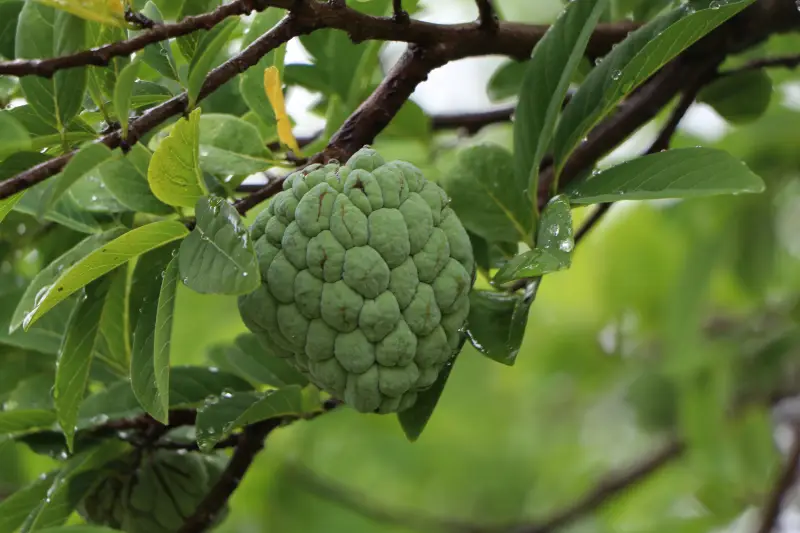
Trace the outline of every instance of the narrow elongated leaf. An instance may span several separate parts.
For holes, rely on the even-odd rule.
[[[0,113],[0,160],[15,152],[30,150],[31,146],[31,142],[29,133],[19,121],[11,114],[5,111]]]
[[[22,191],[4,199],[0,200],[0,222],[12,211],[15,206],[22,198],[26,191]]]
[[[48,287],[52,285],[62,274],[66,270],[70,268],[92,252],[123,234],[124,230],[119,227],[100,234],[90,236],[84,239],[72,248],[57,258],[38,273],[28,286],[18,303],[9,324],[9,331],[13,332],[21,326],[26,315],[30,314],[35,307],[37,299],[41,299]]]
[[[441,184],[451,199],[453,208],[468,230],[490,241],[500,241],[509,242],[528,241],[532,223],[531,214],[532,210],[525,194],[520,194],[520,189],[515,186],[513,157],[505,148],[495,145],[485,144],[472,147],[462,152],[455,167],[446,175]]]
[[[414,442],[420,437],[431,417],[440,398],[458,356],[457,354],[444,367],[440,372],[438,377],[431,387],[424,391],[420,392],[414,405],[408,409],[400,412],[397,416],[403,430],[408,440]]]
[[[174,208],[162,202],[154,196],[148,183],[148,169],[152,155],[148,149],[138,142],[125,157],[112,159],[100,165],[97,169],[97,174],[106,188],[119,203],[131,210],[160,215],[165,215],[175,212]]]
[[[96,348],[97,355],[117,371],[123,375],[127,374],[129,366],[131,348],[129,343],[130,333],[128,326],[129,316],[128,305],[129,269],[124,266],[107,275],[111,281],[102,312]]]
[[[76,16],[84,19],[124,28],[126,25],[122,0],[35,0],[38,2],[70,13]]]
[[[276,66],[270,66],[264,72],[264,86],[266,94],[276,118],[277,128],[278,135],[281,143],[289,148],[297,155],[301,155],[301,151],[292,131],[292,125],[286,109],[285,101],[281,82],[280,71]]]
[[[65,11],[57,10],[37,2],[28,1],[20,13],[16,35],[15,50],[18,59],[39,59],[67,55],[86,49],[85,21]],[[82,106],[87,80],[87,72],[85,67],[60,70],[50,78],[26,76],[19,81],[28,103],[43,120],[63,131]]]
[[[213,347],[210,354],[212,361],[221,365],[247,380],[256,383],[279,387],[290,385],[306,386],[309,380],[272,352],[271,348],[264,343],[260,342],[254,334],[248,333],[239,335],[233,345],[221,345]]]
[[[564,110],[554,138],[554,158],[557,175],[563,167],[570,153],[599,121],[617,106],[620,100],[635,89],[673,58],[715,28],[751,4],[753,0],[734,0],[726,2],[703,0],[708,9],[695,9],[697,4],[686,4],[650,22],[630,35],[610,52],[594,70],[590,73]]]
[[[179,256],[180,276],[183,282],[190,288],[200,293],[212,293],[236,295],[249,293],[259,287],[260,281],[260,272],[252,241],[238,213],[232,205],[220,198],[200,198],[195,209],[197,221],[195,228],[181,244]]]
[[[190,108],[194,108],[207,75],[214,65],[223,48],[228,42],[232,33],[239,24],[238,16],[226,20],[209,31],[201,38],[197,48],[197,52],[192,59],[189,66],[188,85],[187,89]]]
[[[494,279],[500,284],[519,279],[537,277],[550,273],[564,270],[570,267],[574,244],[572,219],[569,201],[565,195],[558,195],[551,199],[543,211],[537,234],[536,248],[519,255],[507,262],[498,272]]]
[[[604,171],[577,185],[569,194],[572,204],[587,204],[611,202],[619,200],[638,200],[703,197],[726,194],[759,193],[765,189],[764,182],[743,163],[724,151],[710,148],[684,148],[643,156],[621,164]]]
[[[245,102],[265,127],[274,128],[276,124],[275,115],[264,93],[263,80],[263,72],[269,67],[275,65],[283,73],[283,61],[285,54],[285,46],[281,46],[262,57],[257,64],[240,75],[240,91]],[[278,23],[285,14],[284,10],[273,8],[261,12],[255,15],[252,23],[244,37],[244,46],[248,46],[259,37],[266,33]]]
[[[33,309],[23,320],[23,327],[26,329],[54,306],[90,282],[111,271],[134,257],[173,241],[184,237],[189,232],[184,225],[175,220],[166,220],[149,224],[130,231],[94,251],[64,271],[58,279],[39,298]]]
[[[282,416],[301,416],[303,412],[302,389],[298,386],[294,385],[285,388],[263,392],[235,392],[225,391],[218,397],[209,397],[203,407],[198,410],[196,426],[198,445],[201,451],[208,452],[220,441],[224,439],[237,429],[256,422]]]
[[[97,338],[106,295],[111,281],[102,278],[86,286],[85,298],[80,299],[70,319],[56,363],[56,372],[53,396],[58,420],[66,439],[68,449],[72,451],[75,431],[75,427],[80,405],[86,392],[92,360],[92,355]]]
[[[227,176],[234,175],[246,176],[266,169],[275,164],[267,158],[273,157],[266,147],[257,128],[251,124],[235,116],[218,114],[207,114],[200,117],[200,132],[199,141],[200,167],[206,172]]]
[[[0,54],[7,59],[13,59],[15,56],[15,38],[18,18],[24,4],[23,0],[6,0],[0,4]]]
[[[99,165],[113,156],[112,151],[103,143],[92,143],[84,146],[71,158],[61,173],[49,182],[49,186],[40,204],[38,215],[41,219],[46,212],[50,210],[66,191],[82,177],[93,170]]]
[[[44,474],[28,485],[18,490],[0,502],[0,533],[15,533],[24,522],[27,516],[46,498],[48,490],[51,486],[53,481],[58,473],[58,471],[53,471]]]
[[[169,205],[185,207],[193,207],[199,198],[206,194],[199,163],[199,127],[200,109],[195,109],[188,118],[181,118],[172,129],[168,137],[161,142],[151,159],[148,171],[148,181],[153,192],[159,200]]]
[[[174,301],[177,284],[177,259],[165,254],[158,254],[156,258],[148,256],[148,260],[153,260],[157,263],[148,269],[162,272],[156,280],[137,280],[138,283],[149,282],[136,323],[130,372],[132,389],[142,407],[157,420],[168,424],[169,396],[169,349],[171,338],[172,315],[174,311]]]
[[[142,56],[142,61],[155,70],[164,77],[177,81],[180,79],[177,64],[171,47],[168,42],[157,42],[145,47]],[[160,23],[165,20],[155,3],[151,1],[147,1],[141,11],[141,13],[156,23]],[[131,32],[131,36],[136,36],[147,30]]]
[[[513,366],[519,353],[527,324],[529,310],[535,298],[541,279],[537,278],[529,281],[522,295],[475,290],[470,293],[470,309],[467,332],[472,345],[484,355],[496,361],[509,366]]]
[[[514,124],[514,156],[517,181],[517,190],[528,189],[532,204],[536,206],[536,196],[538,185],[539,166],[551,142],[557,118],[566,94],[569,84],[582,57],[594,28],[608,4],[608,0],[575,0],[568,3],[564,11],[534,48],[531,60],[528,64],[520,91]]]
[[[169,395],[170,409],[198,407],[209,396],[222,394],[224,390],[235,391],[253,391],[251,384],[235,375],[212,368],[196,367],[173,367],[170,374],[170,391]],[[87,428],[112,420],[136,416],[144,412],[134,394],[129,380],[125,379],[108,387],[103,391],[86,398],[81,408],[78,424],[78,428]]]
[[[119,74],[114,88],[113,101],[116,115],[121,127],[121,135],[123,139],[127,138],[128,131],[129,115],[131,107],[131,99],[135,81],[141,64],[138,59],[125,66]]]

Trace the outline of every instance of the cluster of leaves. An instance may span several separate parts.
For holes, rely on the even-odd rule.
[[[100,431],[110,422],[146,414],[167,425],[171,409],[197,408],[195,440],[205,452],[245,425],[276,417],[304,418],[320,409],[319,392],[250,335],[241,335],[234,343],[210,347],[208,367],[172,367],[170,354],[176,291],[180,282],[198,293],[237,296],[257,289],[262,274],[245,223],[229,200],[249,175],[288,165],[281,145],[299,155],[283,106],[279,80],[322,94],[315,110],[326,118],[326,128],[306,150],[317,152],[381,80],[380,43],[353,44],[341,31],[321,30],[299,38],[314,64],[284,65],[284,47],[265,55],[258,64],[205,99],[198,98],[209,71],[277,23],[283,12],[270,8],[247,23],[235,17],[207,31],[148,46],[131,58],[115,58],[108,67],[80,67],[57,72],[52,78],[25,77],[0,83],[0,101],[14,104],[0,112],[0,178],[4,179],[70,150],[79,150],[58,176],[0,202],[0,290],[3,294],[0,323],[0,400],[0,438],[17,439],[39,452],[64,459],[62,466],[0,503],[0,532],[29,531],[62,525],[98,479],[100,466],[131,448],[122,436]],[[683,198],[762,191],[764,183],[741,163],[720,149],[684,148],[651,155],[587,174],[559,195],[558,178],[571,154],[596,124],[614,110],[615,106],[678,54],[753,1],[697,1],[662,13],[632,34],[582,77],[568,105],[562,106],[568,89],[578,77],[588,39],[609,5],[605,0],[574,0],[537,46],[530,61],[500,70],[492,84],[496,95],[520,94],[514,127],[514,154],[491,144],[467,149],[442,182],[472,238],[481,273],[492,288],[472,291],[468,333],[473,346],[491,358],[511,366],[519,351],[529,311],[543,276],[569,268],[574,244],[572,209],[577,206],[625,200]],[[123,2],[92,2],[0,0],[0,54],[8,58],[31,59],[58,56],[120,40],[142,31],[125,21]],[[185,91],[188,99],[187,115],[142,138],[128,150],[112,149],[95,142],[105,130],[118,127],[126,139],[131,118]],[[175,20],[217,8],[220,0],[133,1],[129,7],[154,21]],[[382,135],[425,142],[433,135],[429,117],[409,100]],[[429,419],[450,372],[449,366],[429,393],[400,418],[407,435],[416,439]],[[554,177],[546,207],[540,212],[540,165],[552,153]],[[391,13],[390,0],[359,1],[358,8],[375,16]],[[705,96],[722,108],[729,93],[722,88]]]

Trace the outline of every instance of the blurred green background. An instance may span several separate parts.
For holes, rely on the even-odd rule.
[[[402,532],[436,530],[440,521],[493,524],[539,520],[570,504],[612,469],[626,467],[651,453],[673,432],[690,444],[688,453],[567,529],[576,532],[692,532],[718,529],[753,530],[758,508],[771,488],[786,447],[784,419],[762,397],[792,392],[797,341],[795,301],[800,290],[800,179],[800,74],[785,70],[773,70],[774,93],[769,111],[755,122],[739,126],[728,124],[706,106],[695,106],[672,146],[702,145],[723,148],[750,165],[769,184],[766,195],[679,202],[619,204],[577,249],[571,270],[546,277],[532,309],[524,344],[514,368],[495,363],[466,346],[424,435],[413,445],[406,440],[394,416],[361,415],[345,409],[274,432],[231,501],[232,511],[220,532]],[[176,316],[173,364],[205,364],[208,347],[244,332],[234,298],[197,295],[181,286]],[[502,59],[463,61],[435,75],[414,97],[427,112],[473,110],[488,106],[484,82]],[[439,135],[434,143],[381,138],[374,145],[389,158],[401,157],[418,165],[434,180],[450,168],[459,149],[481,141],[511,145],[511,125],[496,125],[469,139],[452,132]],[[51,460],[31,453],[25,446],[0,443],[0,491],[8,492],[44,471]],[[507,19],[548,23],[561,9],[559,0],[506,0],[499,2]],[[427,20],[454,22],[474,19],[473,0],[426,1],[422,15]],[[780,37],[730,62],[799,50],[800,37]],[[658,121],[644,128],[611,158],[616,161],[642,152],[658,132]],[[289,95],[299,127],[314,128],[303,112],[312,96]],[[381,520],[367,515],[378,508],[386,514]]]

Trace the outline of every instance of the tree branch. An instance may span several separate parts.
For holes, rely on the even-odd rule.
[[[498,27],[498,20],[495,9],[493,4],[493,0],[475,0],[479,13],[479,20],[481,28],[488,31],[495,31]]]
[[[768,58],[764,58],[751,61],[740,67],[729,70],[721,73],[725,75],[753,70],[757,70],[765,68],[781,68],[794,69],[800,66],[800,55],[786,55],[788,56],[783,56]]]
[[[800,459],[800,427],[795,427],[793,433],[793,442],[791,450],[785,466],[766,502],[762,515],[762,520],[757,533],[771,533],[777,523],[781,510],[784,499],[795,483],[797,478],[798,462]]]
[[[459,129],[470,135],[476,134],[484,127],[495,124],[509,122],[515,111],[515,106],[507,106],[501,108],[485,111],[435,115],[431,115],[431,126],[433,130]]]
[[[253,10],[261,11],[268,6],[263,2],[255,2],[251,0],[235,0],[208,13],[187,17],[179,22],[171,24],[154,24],[152,29],[128,40],[120,41],[70,55],[52,58],[23,60],[19,59],[0,63],[0,75],[51,77],[56,71],[89,65],[98,66],[107,66],[113,58],[127,56],[153,43],[189,34],[202,29],[209,30],[229,17],[248,14]]]

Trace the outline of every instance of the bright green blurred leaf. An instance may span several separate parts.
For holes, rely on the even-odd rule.
[[[703,88],[698,95],[697,101],[711,105],[723,118],[734,124],[744,124],[755,121],[765,113],[769,106],[773,92],[772,80],[766,71],[762,70],[752,70],[723,76]]]
[[[497,101],[516,96],[519,92],[528,66],[528,61],[523,62],[511,60],[501,65],[494,73],[490,79],[487,87],[488,95],[492,101]]]
[[[56,423],[56,416],[54,412],[46,410],[34,409],[20,409],[22,410],[0,411],[0,435],[7,434],[11,434],[31,431],[37,429],[49,428]]]
[[[201,116],[199,142],[200,167],[206,172],[224,176],[246,176],[267,169],[275,164],[268,159],[273,156],[266,147],[256,127],[235,116],[219,114],[210,114]]]
[[[135,81],[138,75],[141,64],[138,59],[125,66],[119,74],[114,88],[113,99],[115,113],[120,124],[122,140],[127,138],[129,117],[131,106],[131,99]]]
[[[194,230],[181,244],[179,255],[180,269],[180,276],[183,283],[196,292],[236,295],[249,293],[259,287],[260,281],[259,265],[249,233],[235,208],[223,199],[216,197],[199,199],[195,209],[197,220]]]
[[[47,496],[47,492],[58,472],[55,470],[43,475],[24,487],[18,490],[11,495],[0,502],[0,533],[15,533],[24,522],[26,518],[40,503]]]
[[[126,27],[124,12],[123,0],[35,0],[38,2],[70,13],[80,18],[109,25],[121,27]]]
[[[237,336],[233,344],[225,344],[212,347],[209,356],[211,361],[235,373],[244,379],[255,383],[281,387],[296,384],[304,387],[309,380],[272,352],[271,348],[259,341],[254,334],[248,333]]]
[[[29,150],[31,146],[30,136],[24,126],[8,112],[0,112],[0,160],[16,152]],[[5,4],[0,4],[1,7]]]

